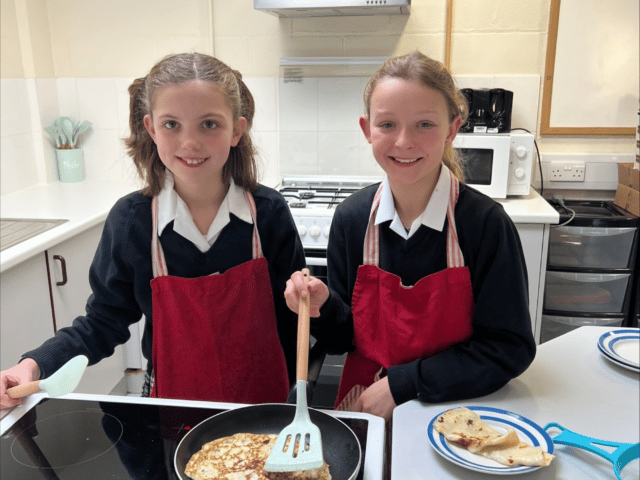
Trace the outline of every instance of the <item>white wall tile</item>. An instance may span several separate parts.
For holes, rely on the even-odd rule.
[[[361,103],[360,99],[362,94],[360,77],[341,77],[339,78],[318,78],[318,130],[321,132],[340,131],[351,132],[359,132],[358,118],[362,111]]]
[[[278,144],[278,136],[277,132],[265,132],[255,131],[252,136],[257,152],[257,157],[256,159],[258,164],[259,178],[259,182],[272,187],[281,182],[279,165]]]
[[[115,100],[117,120],[117,124],[118,128],[121,132],[122,136],[128,135],[129,131],[129,121],[130,99],[128,89],[134,80],[133,78],[115,78]]]
[[[40,123],[43,128],[52,125],[55,120],[60,116],[60,109],[58,93],[58,83],[56,79],[52,78],[44,78],[40,79],[36,79],[36,89],[38,101]]]
[[[0,117],[0,132],[3,137],[29,133],[31,125],[30,124],[28,103],[26,97],[27,93],[26,88],[26,80],[20,79],[2,79],[0,84],[1,88],[0,95],[0,108],[1,112]]]
[[[33,79],[18,79],[16,82],[16,86],[17,102],[12,123],[17,133],[22,134],[31,132],[32,128],[31,113],[32,115],[31,102],[28,95],[36,93],[30,89],[30,84],[33,84]]]
[[[125,178],[125,173],[132,162],[130,160],[123,158],[123,150],[121,146],[120,132],[116,129],[99,129],[93,131],[91,136],[90,141],[83,142],[82,147],[84,151],[85,169],[85,178],[113,180],[120,180]]]
[[[318,155],[317,132],[292,132],[280,131],[279,151],[280,171],[281,175],[302,174],[317,174],[321,173],[318,168]]]
[[[383,176],[384,172],[375,159],[372,150],[372,146],[367,141],[363,134],[361,138],[358,151],[358,159],[360,175],[367,176]]]
[[[67,116],[71,118],[75,121],[79,120],[80,114],[78,100],[78,95],[76,79],[74,78],[58,78],[56,82],[59,109],[58,116]]]
[[[253,126],[253,132],[276,132],[278,128],[278,124],[277,85],[277,80],[274,78],[244,78],[243,80],[253,95],[255,103],[255,112]]]
[[[105,129],[118,129],[118,111],[116,105],[116,86],[114,78],[79,78],[77,81],[77,94],[79,110],[79,118],[75,118],[76,121],[81,120],[86,120],[92,122],[94,130]]]
[[[317,79],[313,78],[303,78],[301,83],[293,82],[286,82],[281,78],[279,81],[279,106],[280,110],[279,115],[279,127],[281,132],[290,132],[317,131],[318,125],[318,114]]]
[[[318,132],[318,159],[319,173],[329,175],[359,175],[359,163],[358,161],[361,132]]]
[[[23,189],[35,184],[38,175],[35,160],[35,154],[33,142],[33,137],[31,133],[22,134],[7,136],[3,136],[0,145],[0,157],[2,160],[0,163],[1,193],[5,194]]]

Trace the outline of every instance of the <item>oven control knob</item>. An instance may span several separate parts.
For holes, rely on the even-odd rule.
[[[514,172],[515,177],[518,179],[524,179],[525,175],[525,170],[522,168],[516,168]]]
[[[321,229],[317,225],[313,225],[309,230],[309,234],[314,238],[318,238],[319,237],[321,233]]]
[[[306,226],[302,225],[300,225],[297,227],[298,233],[301,238],[305,236],[307,232],[307,230]]]
[[[527,149],[525,146],[521,145],[515,148],[515,152],[517,157],[521,159],[525,158],[527,154]]]
[[[330,226],[325,226],[323,230],[323,234],[327,239],[329,236],[330,230]]]

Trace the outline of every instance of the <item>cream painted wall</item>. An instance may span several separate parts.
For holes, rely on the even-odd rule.
[[[1,50],[0,61],[0,73],[3,78],[24,78],[25,74],[22,59],[22,50],[20,44],[16,6],[15,0],[0,2],[0,46]]]

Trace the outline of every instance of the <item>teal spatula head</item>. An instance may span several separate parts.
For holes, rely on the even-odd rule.
[[[73,358],[62,366],[61,368],[48,378],[40,381],[39,386],[40,390],[46,391],[50,397],[58,397],[73,392],[78,385],[88,364],[88,358],[82,354]]]

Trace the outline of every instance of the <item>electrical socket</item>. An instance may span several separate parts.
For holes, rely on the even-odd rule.
[[[549,180],[553,181],[570,182],[585,182],[585,162],[577,161],[552,161],[549,168],[550,176]]]

